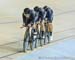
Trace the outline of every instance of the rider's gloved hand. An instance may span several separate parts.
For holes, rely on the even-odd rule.
[[[25,24],[24,24],[19,28],[24,28],[25,26]]]

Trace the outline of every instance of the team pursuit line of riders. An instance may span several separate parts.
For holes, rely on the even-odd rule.
[[[53,10],[48,6],[41,7],[37,6],[36,5],[33,9],[27,8],[25,8],[22,14],[23,22],[23,24],[21,28],[24,28],[24,26],[26,30],[25,31],[23,43],[23,52],[26,52],[28,49],[33,50],[33,49],[39,47],[37,46],[42,46],[47,44],[50,43],[51,40],[53,40],[53,33],[52,35],[53,29],[53,23],[52,25],[53,17]]]

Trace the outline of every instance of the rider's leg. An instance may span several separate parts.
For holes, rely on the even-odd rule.
[[[33,46],[32,48],[33,43],[32,38],[32,27],[30,25],[29,30],[29,42],[30,48],[32,51]]]
[[[48,31],[50,36],[50,40],[53,40],[52,36],[53,28],[53,24],[52,23],[48,23]]]
[[[27,40],[26,42],[28,33],[28,28],[26,27],[24,38],[23,47],[23,52],[26,52],[26,50],[27,44],[26,46]]]
[[[48,37],[47,34],[48,34],[47,30],[48,30],[47,26],[47,22],[46,19],[44,23],[45,29],[45,31],[44,36],[45,34],[44,45],[45,45]]]
[[[42,37],[44,38],[45,27],[44,22],[43,20],[40,25],[41,25],[41,27]]]
[[[40,34],[41,32],[41,37],[40,44],[42,45],[45,38],[44,33],[45,33],[45,29],[44,22],[43,20],[40,25],[41,26],[41,30]]]

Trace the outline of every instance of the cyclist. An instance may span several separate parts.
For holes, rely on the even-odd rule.
[[[53,19],[53,11],[50,7],[46,6],[43,7],[43,8],[46,12],[46,18],[48,22],[48,31],[50,35],[50,40],[53,40],[52,31],[53,33],[53,23],[52,25]]]
[[[23,14],[22,13],[23,20],[23,24],[21,28],[26,27],[26,31],[25,32],[23,45],[23,50],[25,53],[26,49],[26,43],[27,39],[26,41],[28,34],[29,29],[28,31],[29,27],[33,27],[34,22],[36,18],[35,17],[35,11],[32,10],[28,8],[25,8]],[[29,43],[30,43],[30,42],[29,41]]]
[[[44,26],[44,21],[46,14],[45,10],[37,6],[35,6],[34,8],[34,12],[35,10],[38,15],[39,15],[38,20],[38,24],[40,24],[40,28],[39,28],[41,32],[39,33],[42,33],[42,38],[44,38],[45,27]],[[39,40],[41,41],[41,39]],[[42,43],[43,42],[41,42],[41,43]]]

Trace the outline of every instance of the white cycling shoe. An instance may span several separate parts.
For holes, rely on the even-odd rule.
[[[50,36],[50,40],[53,41],[53,36]]]
[[[34,32],[34,34],[37,34],[37,32]]]

